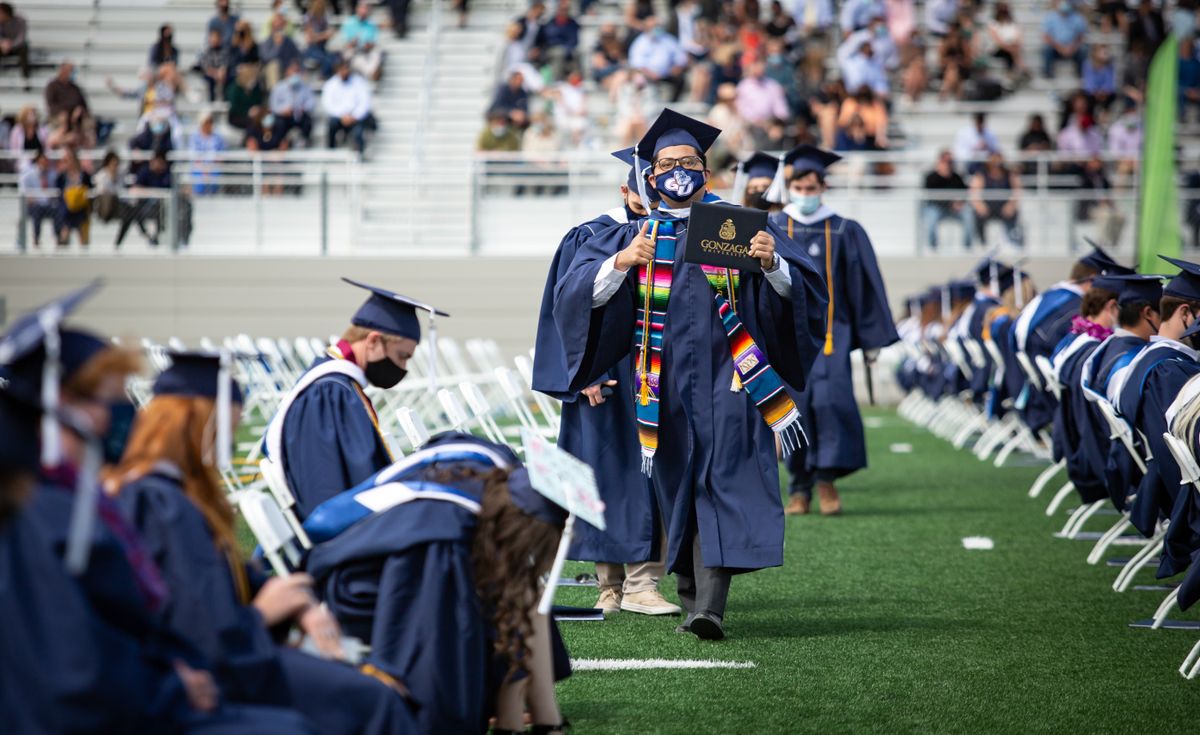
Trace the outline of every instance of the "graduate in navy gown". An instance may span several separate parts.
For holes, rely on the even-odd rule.
[[[233,701],[286,706],[301,712],[324,733],[374,733],[379,735],[415,732],[415,723],[402,696],[404,685],[388,675],[376,678],[345,664],[320,658],[280,645],[273,639],[272,630],[287,630],[294,622],[326,657],[341,658],[340,627],[328,610],[319,605],[307,574],[267,578],[240,553],[234,529],[234,514],[217,473],[217,416],[226,413],[234,423],[240,414],[241,392],[232,380],[229,390],[231,405],[225,413],[217,409],[220,357],[203,353],[176,353],[154,384],[154,397],[140,414],[121,463],[114,471],[110,491],[144,540],[146,552],[162,570],[171,597],[165,611],[170,628],[215,662],[222,687]]]
[[[755,152],[749,158],[734,165],[735,176],[731,197],[732,201],[746,207],[771,212],[780,211],[785,203],[782,181],[783,172],[781,159],[763,152]]]
[[[392,459],[374,409],[364,390],[369,386],[391,389],[405,377],[407,364],[422,336],[416,311],[446,316],[443,312],[390,291],[343,278],[346,282],[371,292],[351,320],[352,325],[326,354],[317,358],[282,403],[264,438],[267,456],[282,466],[290,492],[296,497],[296,513],[302,520],[313,508],[339,492],[358,483],[390,463]]]
[[[840,216],[822,202],[828,168],[842,157],[806,144],[789,151],[782,162],[790,168],[786,188],[788,204],[770,220],[807,254],[824,275],[829,302],[824,343],[798,402],[809,444],[791,455],[787,465],[792,476],[787,514],[804,514],[809,512],[813,487],[817,487],[823,516],[840,513],[841,504],[834,481],[867,466],[864,430],[853,388],[851,352],[861,350],[865,362],[874,362],[879,350],[899,340],[871,240],[859,222]]]
[[[1094,245],[1092,251],[1074,264],[1067,280],[1054,285],[1030,301],[1017,320],[1013,332],[1016,353],[1027,358],[1019,361],[1026,372],[1027,388],[1021,415],[1028,428],[1035,433],[1049,425],[1053,418],[1056,401],[1048,390],[1040,373],[1030,377],[1029,372],[1037,370],[1036,357],[1041,356],[1050,359],[1054,348],[1069,330],[1072,319],[1079,313],[1080,304],[1094,277],[1103,274],[1132,274],[1133,270],[1117,263],[1100,248]]]
[[[651,163],[650,182],[664,199],[650,219],[613,227],[588,241],[557,288],[554,314],[566,351],[571,391],[586,388],[632,352],[635,366],[634,394],[616,398],[636,402],[643,467],[650,473],[669,533],[668,569],[678,575],[680,598],[689,614],[679,630],[710,639],[724,637],[723,619],[731,574],[782,564],[783,516],[779,493],[776,435],[790,448],[799,440],[800,416],[783,386],[802,391],[825,333],[825,285],[807,255],[791,246],[775,224],[751,237],[751,256],[759,259],[763,273],[712,270],[676,257],[675,245],[686,240],[690,207],[705,200],[709,175],[704,156],[720,131],[667,109],[638,144],[635,159]]]
[[[643,218],[648,214],[638,194],[637,174],[632,164],[632,147],[612,154],[630,167],[627,180],[619,189],[624,204],[570,230],[560,243],[550,265],[539,314],[533,370],[533,388],[563,401],[558,445],[592,467],[606,508],[606,531],[601,531],[583,521],[577,522],[569,559],[596,562],[599,596],[596,606],[609,614],[624,610],[646,614],[679,614],[680,608],[664,598],[657,588],[665,570],[661,521],[649,480],[640,471],[640,449],[637,438],[636,418],[631,402],[611,397],[631,395],[632,365],[629,358],[623,359],[596,383],[579,392],[569,391],[566,357],[553,317],[554,297],[558,282],[568,271],[583,243],[612,226]],[[651,208],[657,203],[651,194]]]
[[[988,256],[977,265],[974,272],[977,287],[973,301],[962,316],[963,322],[961,337],[973,370],[968,386],[975,404],[982,409],[985,405],[991,388],[996,366],[994,360],[984,345],[983,336],[985,320],[991,310],[1000,305],[1000,297],[1005,288],[1004,277],[1011,286],[1012,269]]]
[[[553,682],[570,672],[560,640],[555,661],[556,628],[543,616],[535,614],[541,575],[550,569],[566,514],[530,488],[527,473],[510,449],[463,434],[449,433],[434,437],[418,451],[318,507],[304,524],[316,544],[306,563],[327,603],[350,630],[371,643],[370,664],[407,682],[417,706],[420,733],[485,733],[490,715],[497,718],[495,733],[523,730],[522,719],[527,699],[535,733],[560,732],[562,720],[554,698]]]
[[[67,533],[79,501],[75,486],[100,482],[93,465],[82,458],[101,454],[99,432],[119,445],[122,431],[111,407],[123,390],[122,372],[132,356],[82,332],[56,332],[54,353],[37,345],[46,337],[44,313],[18,322],[0,342],[0,355],[5,355],[0,410],[0,494],[10,500],[17,489],[27,499],[35,470],[42,473],[31,502],[2,503],[12,511],[0,524],[0,613],[5,621],[0,639],[0,713],[8,733],[85,732],[316,733],[298,714],[277,708],[239,706],[224,702],[202,655],[168,633],[160,614],[167,597],[158,569],[145,557],[139,540],[102,497],[95,511],[93,538],[81,537],[86,554],[74,561],[75,539]],[[54,401],[54,420],[37,424],[43,381],[58,374],[65,383],[61,398]],[[70,311],[70,297],[53,306],[60,315]],[[63,556],[82,567],[68,576]]]

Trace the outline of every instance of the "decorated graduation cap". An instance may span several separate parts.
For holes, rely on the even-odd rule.
[[[782,204],[782,194],[783,164],[780,158],[761,152],[756,152],[744,161],[739,161],[735,166],[735,177],[731,199],[739,205],[743,199],[750,180],[758,178],[768,178],[773,181],[764,193],[764,197],[769,201]]]
[[[1093,281],[1093,288],[1101,288],[1116,293],[1118,303],[1122,304],[1134,302],[1146,302],[1153,305],[1156,310],[1163,294],[1163,288],[1162,281],[1165,276],[1149,274],[1116,274],[1100,276]]]
[[[784,156],[783,163],[791,168],[790,178],[794,179],[799,175],[811,172],[821,177],[825,176],[828,168],[842,159],[840,155],[809,144],[804,144],[793,149]]]
[[[1180,273],[1172,278],[1163,290],[1164,295],[1195,301],[1200,300],[1200,264],[1190,262],[1175,258],[1160,255],[1159,257],[1167,262],[1180,268]]]
[[[1092,248],[1091,252],[1079,259],[1079,262],[1104,275],[1134,275],[1136,270],[1119,264],[1096,243],[1090,239],[1084,238],[1086,243]]]
[[[632,190],[637,192],[641,195],[638,185],[638,168],[634,163],[634,147],[629,147],[612,153],[611,155],[626,164],[630,167],[627,182],[627,187]],[[648,192],[650,202],[658,202],[661,198],[656,189],[650,189]],[[648,170],[648,164],[641,166],[642,179],[643,181]],[[645,199],[643,203],[645,206]]]
[[[643,169],[643,163],[651,165],[660,151],[671,146],[685,145],[693,147],[702,159],[722,131],[712,126],[666,107],[634,147],[633,152],[633,165],[635,169]],[[637,182],[639,195],[643,202],[649,201],[646,190],[645,177],[640,177]]]

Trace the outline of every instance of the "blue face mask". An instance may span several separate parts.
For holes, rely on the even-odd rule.
[[[110,422],[109,429],[103,440],[103,454],[104,462],[108,464],[115,464],[119,463],[124,453],[135,420],[136,410],[133,404],[124,402],[110,404]]]
[[[810,215],[816,212],[821,205],[821,195],[802,195],[791,193],[789,195],[792,203],[799,208],[800,212],[804,215]]]
[[[655,188],[663,197],[676,202],[683,202],[691,198],[697,190],[703,188],[705,181],[703,171],[691,171],[681,166],[677,166],[669,172],[656,175]]]
[[[159,121],[155,121],[150,124],[150,128],[152,133],[156,135],[162,134],[166,129],[166,123]]]

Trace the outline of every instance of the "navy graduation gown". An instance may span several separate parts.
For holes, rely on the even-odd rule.
[[[967,338],[979,344],[982,355],[983,366],[972,363],[975,369],[970,381],[969,388],[977,405],[983,405],[992,387],[991,383],[996,368],[992,356],[983,345],[983,340],[985,321],[992,309],[998,306],[1000,302],[995,298],[989,295],[977,294],[973,305],[973,309],[969,315],[966,332]]]
[[[1028,321],[1028,329],[1024,333],[1024,352],[1036,367],[1036,356],[1050,357],[1054,348],[1069,330],[1072,318],[1079,313],[1082,296],[1071,289],[1061,286],[1048,289],[1025,308],[1034,310]],[[1021,414],[1026,424],[1032,431],[1037,432],[1050,424],[1053,418],[1056,401],[1052,393],[1044,388],[1040,390],[1029,384],[1025,406]],[[1019,340],[1016,347],[1020,348],[1020,339],[1015,332],[1013,336]]]
[[[691,575],[692,532],[699,532],[703,565],[742,571],[781,565],[784,527],[774,435],[745,391],[732,392],[733,365],[727,336],[716,310],[713,290],[699,266],[676,259],[663,341],[658,448],[653,462],[653,483],[668,532],[668,569]],[[639,233],[641,221],[614,227],[588,240],[557,288],[554,315],[566,352],[572,391],[589,386],[633,352],[638,269],[632,269],[608,303],[592,309],[594,279],[608,255],[624,248]],[[806,255],[796,249],[775,224],[768,224],[783,266],[791,270],[792,299],[782,299],[761,274],[743,273],[738,290],[739,315],[745,327],[785,383],[796,392],[803,389],[824,337],[825,283]],[[676,233],[681,242],[686,236],[686,220],[677,220]],[[609,399],[634,401],[633,394]]]
[[[1089,358],[1100,345],[1100,341],[1078,336],[1087,341],[1061,362],[1059,377],[1063,392],[1054,426],[1056,458],[1066,460],[1066,472],[1083,502],[1095,502],[1109,497],[1102,472],[1109,443],[1110,430],[1091,402],[1087,398],[1081,385],[1083,369]]]
[[[1088,400],[1083,408],[1100,433],[1100,439],[1095,447],[1098,451],[1093,454],[1089,443],[1088,454],[1082,458],[1101,479],[1115,507],[1123,511],[1142,474],[1121,442],[1108,440],[1111,430],[1095,405]],[[1113,373],[1121,364],[1128,364],[1139,351],[1147,346],[1148,342],[1135,335],[1125,334],[1114,334],[1094,349],[1087,362],[1081,369],[1080,382],[1086,381],[1091,390],[1105,396]]]
[[[832,282],[833,300],[833,353],[828,355],[819,350],[806,384],[797,401],[808,438],[808,445],[789,456],[788,466],[794,473],[819,471],[841,477],[867,466],[865,438],[861,417],[854,393],[851,352],[855,350],[878,350],[899,340],[890,310],[884,284],[873,247],[862,226],[856,221],[833,214],[826,219],[806,225],[791,219],[785,211],[770,215],[770,220],[779,230],[790,234],[795,245],[808,255],[816,269]],[[827,267],[825,230],[826,220],[829,224],[832,253]]]
[[[296,498],[296,513],[302,521],[316,506],[349,487],[356,485],[392,461],[372,416],[352,379],[339,373],[320,378],[301,392],[289,409],[282,427],[283,458],[274,458],[283,465],[287,481]],[[308,368],[335,358],[320,356]]]
[[[219,552],[201,513],[184,494],[176,479],[155,472],[125,485],[118,496],[119,504],[143,537],[147,551],[159,565],[172,595],[165,615],[171,628],[186,637],[214,662],[223,689],[232,700],[294,708],[314,724],[320,733],[356,733],[397,734],[416,731],[405,702],[387,686],[345,665],[325,660],[275,644],[256,608],[240,601],[228,561]]]
[[[570,391],[565,351],[553,318],[554,296],[559,282],[568,271],[582,244],[604,230],[628,221],[624,208],[618,208],[570,230],[560,243],[550,266],[540,308],[533,371],[533,388],[563,401],[558,446],[594,468],[600,494],[605,503],[606,530],[602,531],[583,521],[577,521],[569,557],[574,560],[619,563],[644,562],[657,556],[658,515],[650,481],[640,472],[640,454],[634,405],[624,397],[633,393],[631,357],[622,358],[601,380],[616,380],[611,396],[602,404],[594,407],[577,392]]]

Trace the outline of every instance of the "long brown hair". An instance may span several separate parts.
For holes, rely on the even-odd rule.
[[[495,470],[483,476],[484,488],[481,511],[472,551],[476,590],[484,604],[493,613],[497,636],[496,651],[507,655],[510,662],[510,673],[525,669],[531,655],[528,642],[532,634],[531,614],[538,600],[540,578],[552,564],[561,534],[560,529],[530,516],[514,505],[509,492],[506,472]]]
[[[218,547],[230,560],[231,565],[240,565],[241,559],[236,540],[233,509],[227,498],[214,465],[205,463],[204,454],[206,448],[215,446],[215,401],[202,397],[164,395],[153,398],[139,413],[121,461],[109,477],[106,487],[112,494],[118,494],[121,486],[149,474],[157,463],[166,462],[178,467],[182,474],[181,482],[184,493],[203,515]]]

